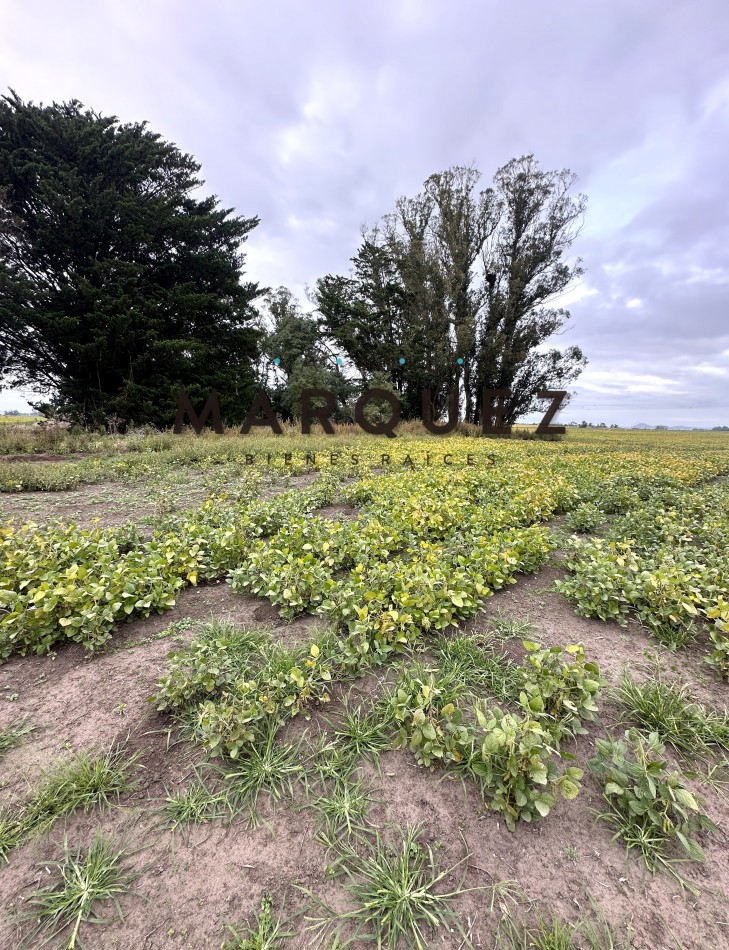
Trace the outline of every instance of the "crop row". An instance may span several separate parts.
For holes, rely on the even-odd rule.
[[[142,541],[134,527],[81,529],[73,523],[39,529],[32,521],[17,529],[10,524],[0,529],[0,660],[14,653],[45,653],[62,640],[76,641],[93,650],[106,643],[118,622],[170,609],[180,588],[223,574],[243,559],[253,538],[276,530],[291,518],[328,503],[334,490],[331,480],[323,479],[308,489],[287,491],[265,502],[243,497],[231,504],[225,497],[211,497],[196,510],[178,519],[169,518],[151,540]]]
[[[532,822],[547,815],[559,796],[569,800],[579,795],[583,771],[561,747],[564,740],[586,732],[583,723],[598,718],[597,697],[605,683],[596,664],[587,660],[581,644],[547,648],[525,640],[526,662],[511,670],[508,712],[477,695],[471,708],[463,700],[474,697],[472,677],[449,664],[426,668],[419,663],[405,667],[392,687],[374,704],[371,722],[392,748],[408,747],[421,766],[446,768],[461,778],[474,782],[485,804],[500,815],[512,831],[518,821]],[[187,721],[209,751],[225,759],[256,757],[262,748],[270,748],[277,732],[288,719],[301,713],[307,717],[330,701],[333,689],[382,661],[364,653],[354,668],[343,640],[330,632],[290,649],[269,641],[267,634],[212,624],[189,644],[173,654],[151,701]],[[649,869],[666,868],[689,890],[696,889],[677,872],[673,852],[679,849],[690,860],[704,859],[696,835],[717,830],[687,786],[684,775],[672,768],[658,734],[630,729],[623,740],[597,740],[596,756],[587,763],[602,787],[609,810],[599,817],[610,823],[629,848],[638,846]],[[321,758],[321,775],[327,774],[327,765]]]
[[[519,671],[518,713],[507,713],[478,702],[470,717],[454,702],[458,694],[449,684],[417,669],[404,671],[386,701],[388,719],[396,729],[392,747],[408,745],[421,765],[431,766],[438,763],[462,770],[477,782],[495,810],[500,811],[511,828],[517,819],[527,820],[548,814],[558,792],[567,799],[577,796],[582,771],[570,766],[560,773],[558,768],[560,740],[584,731],[582,721],[596,718],[595,696],[604,682],[596,665],[586,661],[581,645],[547,649],[528,642],[528,661]],[[195,733],[209,751],[230,758],[245,757],[267,741],[290,718],[301,713],[306,716],[329,701],[334,684],[349,681],[383,660],[370,651],[360,653],[354,666],[348,642],[328,633],[291,650],[269,643],[264,634],[215,629],[174,654],[152,700],[160,711],[169,710],[192,717]]]
[[[30,521],[18,529],[9,524],[0,530],[0,658],[7,658],[11,653],[46,652],[62,640],[72,640],[94,650],[107,641],[116,623],[171,608],[181,587],[221,576],[245,563],[250,571],[250,553],[256,539],[281,530],[285,536],[302,516],[334,499],[339,482],[335,473],[320,476],[315,485],[303,490],[290,490],[264,502],[244,495],[234,502],[223,496],[212,497],[185,516],[165,518],[150,541],[142,541],[133,526],[111,529],[97,528],[82,530],[75,525],[55,524],[42,529]],[[348,558],[359,567],[369,547],[380,559],[389,556],[383,541],[387,536],[374,517],[369,532],[358,538],[359,527],[348,535]],[[412,559],[407,558],[422,533],[414,526],[405,541],[402,532],[397,546],[404,549],[406,566]],[[398,566],[384,562],[380,566],[395,576]],[[477,477],[474,473],[460,488],[466,492]],[[531,514],[533,521],[541,514],[535,508]],[[301,585],[303,576],[291,582]],[[358,575],[358,584],[367,581]]]
[[[714,647],[708,662],[729,680],[729,552],[725,544],[729,525],[729,486],[721,483],[692,488],[663,488],[638,501],[621,517],[614,520],[606,536],[570,540],[571,554],[567,564],[573,575],[557,585],[574,603],[581,614],[626,625],[632,616],[643,623],[663,642],[672,647],[684,644],[695,636],[699,621],[713,622],[711,637]]]

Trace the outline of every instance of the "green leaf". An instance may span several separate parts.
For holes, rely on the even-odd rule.
[[[560,785],[560,791],[564,798],[568,800],[573,800],[578,795],[580,788],[576,783],[568,779],[563,779]]]

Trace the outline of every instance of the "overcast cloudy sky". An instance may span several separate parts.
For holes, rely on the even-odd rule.
[[[202,2],[187,0],[71,0],[1,0],[0,5],[0,90],[15,89],[22,99],[47,104],[72,98],[123,121],[142,121],[200,161],[207,188],[237,212],[262,219],[247,242],[247,274],[264,285],[287,285],[303,297],[304,287],[325,273],[346,272],[362,226],[392,209],[397,196],[416,193],[426,176],[455,164],[477,164],[487,186],[496,168],[515,156],[533,152],[543,167],[573,169],[590,201],[584,229],[574,247],[587,272],[567,300],[573,319],[560,344],[579,343],[590,360],[563,420],[729,426],[729,4],[726,0],[614,0],[599,4],[576,0],[501,2],[486,0],[297,0]],[[26,407],[19,394],[0,394],[0,409]]]

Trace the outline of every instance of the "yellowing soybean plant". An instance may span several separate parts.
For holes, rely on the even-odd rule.
[[[729,947],[729,768],[729,554],[729,441],[724,433],[572,431],[561,441],[424,436],[413,431],[388,440],[340,429],[335,437],[134,434],[114,437],[12,428],[0,433],[0,633],[1,877],[7,906],[0,921],[0,946],[40,946],[43,939],[99,947],[380,947]],[[44,861],[57,873],[38,878]]]

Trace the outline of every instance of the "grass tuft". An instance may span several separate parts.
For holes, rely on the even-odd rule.
[[[117,744],[99,753],[83,752],[48,769],[42,776],[39,784],[28,801],[15,813],[5,812],[0,818],[0,856],[7,858],[8,852],[29,838],[41,836],[59,819],[79,810],[88,811],[95,807],[105,807],[118,800],[121,794],[134,788],[137,783],[130,779],[130,771],[137,766],[142,752],[128,753],[123,745]]]
[[[326,732],[319,735],[315,743],[309,745],[310,753],[306,760],[306,767],[307,773],[312,774],[322,783],[328,780],[343,780],[352,773],[357,763],[350,744],[338,742]]]
[[[381,751],[391,747],[390,733],[392,725],[381,715],[381,711],[374,706],[366,707],[362,704],[351,706],[345,702],[340,721],[334,731],[335,738],[344,755],[349,755],[352,759],[366,757],[377,760]]]
[[[518,700],[523,678],[520,668],[506,657],[496,652],[491,641],[484,637],[460,633],[454,636],[440,636],[433,645],[433,652],[442,675],[459,683],[462,688],[472,694],[482,695],[485,691],[501,701],[509,699]]]
[[[0,732],[0,756],[21,744],[25,736],[33,732],[35,728],[26,717],[11,722],[8,727]]]
[[[496,938],[495,950],[633,950],[633,927],[626,917],[612,924],[590,894],[590,914],[575,924],[567,923],[555,915],[551,920],[539,915],[532,925],[515,921],[507,911],[502,918]]]
[[[346,913],[335,911],[310,892],[305,891],[322,913],[318,918],[307,917],[311,922],[308,929],[322,932],[333,931],[337,939],[345,927],[352,926],[355,932],[353,938],[370,941],[383,950],[406,948],[426,950],[440,940],[434,933],[442,928],[449,933],[455,928],[461,936],[466,947],[470,943],[452,905],[453,900],[463,893],[462,880],[452,891],[440,892],[441,882],[468,859],[468,855],[452,867],[439,871],[430,847],[424,848],[419,841],[421,831],[420,827],[410,827],[404,832],[397,847],[393,849],[387,847],[377,831],[373,840],[361,851],[346,843],[341,846],[339,857],[332,866],[332,876],[346,875],[347,880],[344,886],[355,907]]]
[[[491,639],[497,639],[503,641],[514,639],[522,639],[529,636],[534,628],[533,622],[527,617],[521,619],[504,613],[499,611],[496,616],[490,617],[488,622],[491,629]]]
[[[0,859],[7,861],[10,853],[20,842],[22,835],[22,828],[17,816],[8,809],[4,807],[0,809]]]
[[[28,834],[41,835],[59,818],[79,810],[87,811],[95,807],[105,807],[118,800],[121,794],[133,788],[135,783],[130,780],[129,773],[137,764],[142,752],[128,754],[124,746],[118,744],[99,754],[83,752],[66,761],[60,763],[44,773],[39,786],[23,810],[23,824]]]
[[[565,923],[559,917],[555,917],[549,922],[539,916],[534,927],[529,927],[524,924],[517,924],[511,917],[507,917],[502,920],[497,938],[496,947],[502,950],[580,950],[580,945],[573,940],[579,928]]]
[[[110,923],[116,918],[124,921],[118,898],[129,892],[131,884],[138,875],[123,868],[122,863],[125,851],[115,849],[112,835],[106,837],[99,829],[87,851],[80,847],[75,851],[70,851],[68,840],[64,840],[62,860],[46,863],[48,869],[55,867],[60,873],[60,881],[30,894],[27,899],[30,909],[21,917],[36,920],[36,926],[20,946],[40,947],[62,935],[67,950],[80,946],[79,932],[82,924],[99,924]],[[95,905],[111,901],[116,913],[111,917],[102,917]]]
[[[358,832],[365,834],[371,830],[367,822],[367,815],[372,801],[369,787],[363,780],[346,777],[336,779],[330,791],[316,799],[307,806],[318,812],[321,817],[321,824],[319,840],[328,847],[342,838]]]
[[[235,767],[231,769],[229,765],[214,768],[223,776],[226,787],[226,794],[232,810],[236,813],[248,810],[252,824],[256,824],[258,817],[258,804],[261,794],[265,794],[274,802],[294,795],[294,782],[306,780],[306,772],[301,760],[299,745],[275,743],[276,730],[272,728],[260,747],[252,745],[244,757],[235,762]]]
[[[214,791],[205,783],[195,769],[196,779],[186,788],[167,794],[162,810],[169,829],[174,832],[179,828],[211,822],[222,819],[233,812],[229,796],[225,791]]]
[[[708,708],[693,699],[688,688],[678,683],[664,683],[658,675],[639,684],[632,679],[628,671],[624,669],[619,686],[615,690],[615,695],[623,707],[623,720],[633,722],[645,731],[657,733],[663,743],[671,744],[677,751],[690,758],[720,750],[729,751],[729,715]]]

